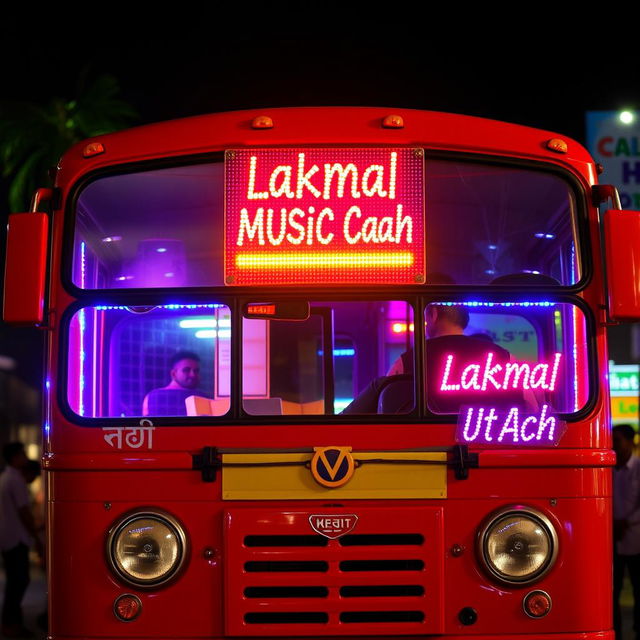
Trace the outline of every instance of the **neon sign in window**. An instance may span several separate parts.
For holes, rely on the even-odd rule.
[[[549,405],[544,403],[537,411],[517,406],[502,408],[490,406],[472,406],[462,408],[458,422],[457,441],[468,444],[479,444],[553,446],[557,444],[566,430],[566,423],[558,419]]]
[[[534,443],[550,444],[542,435],[529,438],[531,427],[554,413],[573,413],[584,407],[589,396],[588,331],[584,314],[576,305],[563,302],[538,301],[474,302],[438,302],[428,305],[425,312],[427,401],[430,411],[436,414],[458,414],[462,422],[459,437],[462,442],[479,442],[485,433],[493,437],[489,442]],[[525,422],[527,432],[517,438],[508,436],[513,424]],[[488,420],[492,423],[491,429],[475,429],[476,422]],[[468,426],[464,407],[474,410]],[[507,425],[503,438],[499,439],[502,423]],[[542,407],[547,407],[545,415],[541,415]]]
[[[248,149],[227,151],[225,163],[225,282],[232,285],[267,284],[373,283],[415,284],[425,282],[423,153],[421,149],[381,148],[360,149],[338,148],[316,149]]]

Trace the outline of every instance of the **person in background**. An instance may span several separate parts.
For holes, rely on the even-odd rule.
[[[22,600],[30,581],[29,570],[29,549],[34,543],[38,552],[42,557],[42,545],[38,537],[31,508],[31,502],[23,471],[28,462],[22,442],[12,442],[4,446],[3,455],[7,467],[0,477],[0,545],[6,573],[6,581],[2,615],[2,635],[9,638],[29,637],[31,633],[24,627],[22,608]]]
[[[142,412],[144,416],[187,416],[185,401],[187,397],[194,395],[209,397],[206,393],[199,389],[200,381],[200,358],[196,353],[188,351],[180,351],[173,356],[170,362],[170,376],[171,380],[167,386],[151,390],[144,398]]]
[[[635,430],[628,424],[615,425],[612,431],[613,447],[616,454],[616,463],[613,474],[613,504],[614,570],[613,574],[614,626],[617,640],[621,640],[621,615],[619,599],[622,588],[625,568],[628,569],[633,591],[634,603],[633,616],[636,638],[640,636],[640,459],[634,453]]]

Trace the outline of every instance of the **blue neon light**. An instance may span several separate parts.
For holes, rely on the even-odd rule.
[[[463,302],[434,302],[430,304],[441,306],[454,306],[477,307],[553,307],[558,303],[546,301],[535,301],[513,302],[491,302],[469,301],[465,301]]]
[[[333,352],[334,357],[346,357],[355,355],[355,349],[351,348],[344,348],[340,349],[334,349]],[[324,355],[324,350],[318,350],[317,353],[320,357]]]
[[[226,306],[222,304],[167,304],[165,305],[149,305],[158,309],[179,310],[188,309],[186,310],[203,309],[213,309],[222,308]],[[113,305],[98,305],[94,308],[99,311],[114,310],[129,310],[133,306]],[[143,307],[148,305],[137,305]]]

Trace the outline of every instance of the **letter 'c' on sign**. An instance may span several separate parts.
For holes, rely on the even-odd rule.
[[[318,484],[330,488],[335,488],[345,485],[352,477],[355,470],[355,463],[351,453],[351,447],[343,447],[332,446],[328,447],[314,447],[314,454],[311,461],[311,472],[314,479]]]

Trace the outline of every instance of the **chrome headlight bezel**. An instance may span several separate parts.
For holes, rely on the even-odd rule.
[[[173,580],[181,571],[185,565],[188,554],[188,540],[184,528],[176,518],[161,510],[144,508],[130,512],[118,519],[108,531],[106,543],[106,556],[108,564],[115,575],[122,581],[139,589],[150,589],[162,586]],[[137,520],[152,520],[162,524],[174,534],[177,547],[177,559],[173,564],[170,569],[160,576],[150,579],[141,579],[127,572],[117,558],[116,545],[120,535]]]
[[[557,559],[559,546],[556,528],[548,517],[536,509],[520,505],[512,505],[499,510],[491,514],[479,529],[477,539],[477,554],[480,564],[485,572],[492,578],[504,584],[515,586],[528,585],[538,581],[550,571]],[[526,518],[541,527],[547,537],[550,549],[545,560],[539,568],[524,576],[510,576],[497,569],[489,556],[488,545],[489,537],[493,529],[503,521],[513,516]]]

